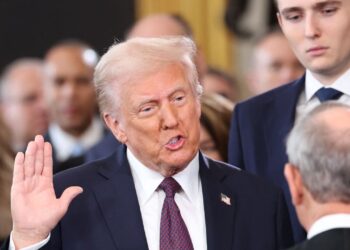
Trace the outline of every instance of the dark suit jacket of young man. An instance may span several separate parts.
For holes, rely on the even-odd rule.
[[[284,192],[289,210],[293,229],[294,237],[297,243],[304,240],[306,236],[304,229],[301,227],[292,204],[288,186],[283,173],[284,165],[288,160],[286,153],[285,140],[287,135],[293,126],[296,112],[296,107],[299,97],[305,86],[305,75],[302,78],[267,92],[261,95],[254,97],[236,105],[232,116],[231,123],[228,154],[229,163],[247,171],[258,175],[271,181],[282,188]]]
[[[85,191],[75,199],[70,206],[67,213],[58,225],[51,233],[50,242],[41,249],[65,249],[70,250],[93,249],[103,249],[107,250],[118,249],[148,249],[146,238],[134,183],[129,164],[127,160],[125,147],[120,147],[117,152],[106,158],[83,165],[60,173],[55,176],[54,181],[57,195],[60,196],[65,188],[72,185],[80,185]],[[206,158],[200,153],[200,177],[202,182],[207,238],[207,245],[209,250],[223,250],[227,249],[238,250],[275,250],[293,246],[291,228],[289,218],[282,191],[263,180],[248,173]],[[231,198],[231,206],[221,200],[221,193]]]
[[[326,231],[317,235],[313,237],[309,240],[307,240],[296,246],[288,249],[289,250],[349,250],[350,248],[350,228],[337,228],[339,229],[334,229]]]

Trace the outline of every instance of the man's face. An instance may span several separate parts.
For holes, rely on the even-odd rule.
[[[202,84],[206,93],[216,93],[221,95],[225,97],[233,102],[237,101],[238,97],[238,91],[232,86],[230,82],[219,76],[212,74],[207,74],[209,73],[205,74],[202,80]]]
[[[251,89],[254,94],[259,94],[267,91],[273,88],[280,86],[298,78],[304,73],[304,69],[294,54],[288,43],[287,39],[283,35],[282,33],[273,33],[265,38],[254,50],[253,59],[253,70],[248,81],[251,86]]]
[[[64,131],[74,135],[81,135],[90,124],[96,109],[96,100],[94,88],[92,83],[93,75],[93,68],[84,57],[84,50],[72,47],[62,47],[55,49],[47,56],[46,61],[47,62],[50,81],[47,87],[47,95],[50,106],[53,122],[57,123]]]
[[[317,78],[325,84],[332,82],[350,67],[350,7],[350,0],[278,0],[279,20],[282,29],[297,56],[304,66],[314,73]]]
[[[202,125],[201,124],[200,133],[200,148],[201,152],[213,159],[222,161],[224,160],[221,156],[216,144],[212,137],[206,128]]]
[[[150,76],[142,79],[141,82],[133,83],[125,87],[121,92],[121,112],[118,116],[117,121],[107,122],[108,125],[119,140],[126,144],[129,148],[143,164],[165,176],[170,176],[180,171],[186,167],[189,162],[193,159],[199,148],[200,126],[200,103],[198,98],[194,94],[189,82],[185,77],[182,68],[176,65],[166,66],[161,70]]]
[[[44,98],[44,92],[43,88],[45,79],[43,72],[34,67],[28,67],[17,70],[9,78],[9,83],[6,89],[6,97],[2,106],[3,117],[5,122],[12,132],[12,136],[14,140],[15,147],[24,147],[26,143],[33,139],[35,135],[46,133],[48,125],[48,113]],[[18,151],[20,148],[16,148]]]

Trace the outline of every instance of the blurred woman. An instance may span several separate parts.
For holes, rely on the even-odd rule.
[[[10,210],[10,192],[12,181],[12,175],[14,159],[14,153],[11,148],[9,144],[10,141],[8,137],[9,135],[8,129],[7,129],[0,116],[0,246],[2,241],[6,239],[9,235],[11,231],[12,225],[11,215]]]
[[[228,142],[230,123],[231,116],[233,108],[233,103],[220,95],[216,94],[204,94],[201,100],[202,112],[200,122],[201,120],[201,124],[200,147],[201,151],[208,156],[216,160],[227,162],[228,158]]]

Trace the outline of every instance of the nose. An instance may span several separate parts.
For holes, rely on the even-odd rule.
[[[67,97],[70,97],[75,96],[75,95],[77,91],[77,87],[75,83],[73,82],[67,82],[62,88],[62,94]]]
[[[320,31],[317,22],[317,18],[313,15],[315,14],[309,14],[311,15],[306,15],[305,20],[304,31],[305,37],[313,39],[319,37],[320,35]]]
[[[168,103],[163,106],[161,111],[162,121],[162,128],[166,130],[169,129],[176,127],[178,124],[178,116],[176,107],[174,107],[170,104]]]

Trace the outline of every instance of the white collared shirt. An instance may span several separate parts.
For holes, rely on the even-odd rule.
[[[343,214],[339,213],[341,214],[337,214],[327,215],[322,217],[312,224],[308,232],[307,237],[309,239],[321,233],[332,229],[339,228],[350,228],[350,214]]]
[[[305,85],[305,89],[301,94],[297,103],[296,116],[297,119],[301,117],[304,114],[310,111],[321,103],[315,94],[321,87],[330,88],[330,87],[342,92],[344,94],[337,100],[350,106],[350,68],[345,73],[338,78],[335,82],[330,85],[325,86],[315,78],[309,70],[306,70]]]
[[[49,134],[51,138],[53,147],[55,148],[56,157],[58,161],[64,161],[68,159],[71,155],[72,151],[76,144],[80,144],[85,151],[94,145],[102,139],[104,135],[104,125],[98,117],[94,117],[90,125],[83,134],[79,137],[75,137],[69,134],[64,131],[56,124],[51,124],[49,128]]]
[[[152,250],[159,250],[161,212],[165,196],[164,190],[158,189],[159,184],[163,181],[164,177],[159,173],[143,165],[133,154],[128,148],[127,151],[127,157],[130,164],[142,217],[144,228],[149,249]],[[207,249],[206,230],[204,209],[202,188],[199,173],[199,156],[198,153],[195,157],[184,170],[174,175],[173,177],[183,189],[175,195],[175,201],[181,213],[181,215],[186,225],[190,235],[194,249],[204,250]]]

